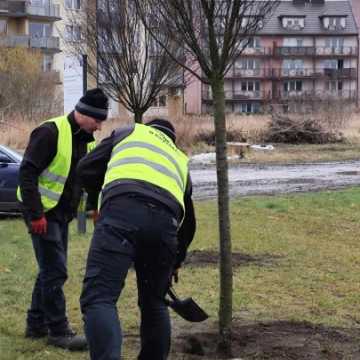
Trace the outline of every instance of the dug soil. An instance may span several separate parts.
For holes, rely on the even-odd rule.
[[[232,359],[241,360],[339,360],[360,360],[360,329],[347,329],[326,327],[305,322],[276,321],[267,323],[257,322],[250,323],[239,319],[234,319],[232,340],[233,354]],[[172,343],[172,360],[189,360],[230,358],[228,357],[219,357],[216,352],[217,345],[217,326],[204,323],[192,325],[187,324],[175,330]]]
[[[232,258],[233,266],[235,267],[248,265],[253,264],[259,266],[271,266],[275,265],[282,258],[279,256],[269,254],[251,255],[236,252],[232,252]],[[219,259],[219,252],[215,251],[202,251],[196,250],[188,253],[185,262],[186,266],[196,266],[196,267],[213,265],[217,266]]]
[[[246,319],[234,318],[232,342],[233,355],[230,359],[244,360],[360,360],[360,327],[351,329],[328,327],[307,322],[278,321],[268,322],[256,322]],[[217,353],[217,325],[212,318],[202,323],[191,324],[175,317],[173,324],[173,335],[171,360],[229,359],[229,357],[220,357]],[[243,266],[253,264],[260,266],[273,266],[282,260],[280,256],[265,254],[255,256],[239,253],[233,253],[233,266]],[[217,266],[218,260],[218,252],[212,251],[193,251],[188,254],[186,262],[187,266]]]

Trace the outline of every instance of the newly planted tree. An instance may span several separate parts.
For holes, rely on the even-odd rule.
[[[232,296],[233,286],[232,261],[231,257],[232,249],[230,230],[228,172],[226,140],[225,103],[224,78],[235,60],[239,58],[251,39],[263,25],[277,5],[277,1],[239,0],[136,0],[138,10],[145,25],[150,34],[170,56],[190,74],[196,77],[209,86],[212,92],[213,108],[216,136],[216,153],[218,192],[220,265],[219,350],[225,354],[231,354]],[[182,48],[183,56],[179,58],[163,40],[164,36]],[[151,20],[161,25],[161,33],[151,26]]]

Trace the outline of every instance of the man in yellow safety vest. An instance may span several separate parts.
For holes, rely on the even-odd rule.
[[[72,350],[80,350],[86,348],[86,338],[77,335],[68,324],[63,286],[67,278],[68,224],[76,214],[82,191],[76,180],[76,168],[79,161],[93,145],[94,141],[93,133],[101,128],[102,121],[106,120],[108,109],[108,99],[101,89],[93,89],[87,91],[75,106],[75,110],[69,114],[45,121],[32,132],[20,167],[18,197],[22,204],[24,218],[30,233],[39,270],[33,291],[31,305],[27,314],[26,338],[38,338],[48,336],[48,344]]]
[[[144,125],[139,124],[116,130],[90,153],[79,162],[78,173],[87,192],[101,192],[100,215],[95,228],[88,256],[86,272],[80,301],[85,323],[85,330],[92,360],[111,360],[120,359],[121,353],[122,335],[116,307],[130,265],[134,263],[137,277],[138,301],[141,313],[141,348],[138,360],[162,360],[168,357],[170,346],[170,322],[168,309],[164,300],[172,277],[176,280],[178,269],[186,255],[187,248],[194,236],[196,224],[192,199],[192,187],[188,169],[188,158],[175,144],[176,137],[174,127],[169,121],[162,119],[156,119]]]

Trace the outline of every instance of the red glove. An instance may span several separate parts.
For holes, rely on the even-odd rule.
[[[34,234],[40,234],[38,235],[46,234],[47,232],[47,221],[44,215],[39,219],[31,221],[31,232]]]
[[[93,222],[94,226],[98,220],[100,215],[99,216],[99,211],[97,210],[93,210],[91,217],[92,217]]]

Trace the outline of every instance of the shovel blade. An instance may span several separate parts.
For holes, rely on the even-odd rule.
[[[186,320],[192,322],[200,322],[205,321],[208,317],[207,313],[191,298],[186,298],[188,299],[182,300],[178,299],[170,302],[169,305],[177,314]]]

